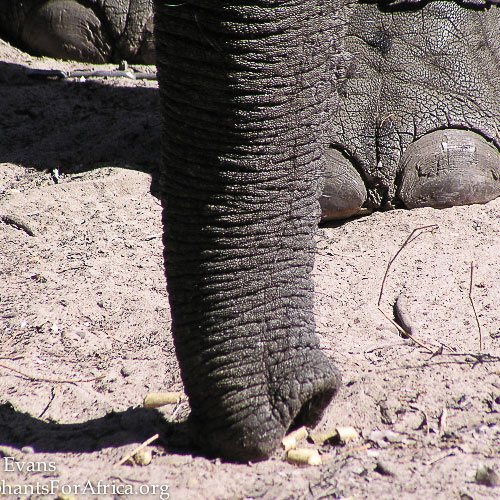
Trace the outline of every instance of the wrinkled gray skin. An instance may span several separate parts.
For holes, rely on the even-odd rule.
[[[200,442],[215,454],[234,460],[257,460],[269,456],[291,425],[314,424],[339,387],[340,375],[320,349],[315,333],[311,274],[314,252],[313,238],[319,215],[318,198],[322,192],[325,167],[334,166],[333,179],[340,179],[332,199],[365,201],[369,208],[430,205],[443,206],[487,200],[499,195],[500,161],[495,123],[500,115],[500,9],[495,6],[474,9],[447,2],[430,3],[423,7],[404,5],[383,13],[383,6],[315,0],[251,0],[228,2],[191,0],[173,8],[164,0],[156,0],[156,48],[164,126],[162,179],[165,262],[176,349],[185,386],[191,405],[191,424]]]
[[[168,0],[155,0],[156,49],[164,125],[162,179],[165,263],[177,355],[192,411],[190,419],[195,437],[211,453],[233,460],[257,460],[269,457],[290,425],[314,425],[341,383],[338,371],[321,351],[314,331],[312,270],[314,253],[314,234],[320,214],[319,197],[325,217],[347,217],[364,205],[367,209],[426,206],[440,207],[486,201],[500,195],[499,117],[500,113],[500,8],[487,3],[464,7],[449,1],[424,4],[376,5],[314,0],[251,0],[228,2],[185,0],[176,5]]]
[[[445,207],[489,201],[500,194],[500,162],[497,150],[500,140],[500,15],[498,7],[480,1],[477,9],[461,7],[453,2],[432,2],[423,8],[405,9],[385,6],[386,13],[375,5],[348,4],[342,12],[348,26],[343,45],[348,54],[343,74],[339,77],[339,89],[342,105],[335,117],[331,140],[362,175],[368,191],[366,206],[373,208],[390,208],[403,205],[409,208],[421,206]],[[478,134],[467,133],[451,129],[464,129]]]
[[[152,0],[0,0],[0,37],[9,39],[23,48],[31,52],[57,58],[100,63],[125,60],[135,63],[154,64],[153,21]]]

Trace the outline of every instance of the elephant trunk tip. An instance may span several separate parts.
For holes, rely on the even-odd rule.
[[[325,410],[336,394],[340,385],[340,373],[336,378],[335,383],[319,392],[314,394],[311,398],[304,402],[302,406],[292,422],[287,432],[303,426],[314,427],[318,424]]]
[[[298,400],[285,402],[288,411],[282,407],[278,412],[279,403],[273,410],[269,407],[265,408],[256,408],[254,414],[248,416],[243,421],[207,432],[206,422],[193,419],[191,423],[195,438],[208,456],[217,457],[229,462],[244,463],[262,461],[270,458],[278,447],[286,433],[302,426],[313,427],[318,424],[324,412],[338,391],[341,384],[341,375],[333,365],[329,365],[327,375],[323,371],[323,376],[318,380],[304,384]],[[277,414],[282,415],[277,419]]]

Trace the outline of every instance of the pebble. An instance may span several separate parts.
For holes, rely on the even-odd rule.
[[[489,487],[495,487],[500,485],[500,480],[498,475],[495,470],[488,466],[480,465],[477,470],[475,476],[475,480],[477,483],[485,485]]]
[[[145,466],[150,464],[152,460],[152,452],[151,448],[148,447],[138,451],[134,456],[134,460],[138,465]]]
[[[387,464],[378,461],[375,468],[375,471],[382,475],[388,476],[392,476],[396,475],[392,471]]]

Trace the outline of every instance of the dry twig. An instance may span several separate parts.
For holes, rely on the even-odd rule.
[[[79,379],[75,380],[63,379],[56,379],[48,378],[33,376],[9,366],[4,364],[0,363],[0,367],[11,371],[21,376],[33,381],[36,381],[52,383],[81,383],[94,381],[99,380],[104,378],[104,375],[99,376],[87,379]]]
[[[381,285],[377,306],[380,312],[401,332],[408,338],[433,354],[433,350],[413,337],[410,333],[403,328],[397,323],[386,313],[380,308],[385,283],[390,269],[395,260],[404,248],[410,243],[426,232],[433,232],[438,229],[438,225],[434,224],[420,227],[414,229],[396,253],[389,262],[386,269]]]
[[[493,125],[495,129],[496,135],[498,138],[499,140],[500,138],[500,132],[495,122],[493,122]]]
[[[438,462],[439,461],[451,456],[455,456],[455,453],[452,449],[452,451],[442,454],[436,458],[428,462],[424,465],[431,466]]]
[[[470,270],[470,280],[469,293],[469,297],[475,317],[478,326],[479,336],[479,351],[482,351],[483,346],[482,339],[482,332],[480,323],[476,310],[472,295],[473,281],[474,261],[471,261]]]
[[[31,227],[31,226],[18,216],[5,214],[6,215],[0,215],[0,220],[7,224],[12,226],[18,229],[22,230],[30,236],[35,236],[35,231]]]
[[[439,225],[434,224],[420,227],[414,229],[387,265],[386,271],[383,278],[380,290],[379,297],[377,305],[380,306],[381,301],[384,287],[386,279],[388,275],[390,268],[398,256],[405,247],[410,243],[426,232],[433,232],[438,229]],[[418,231],[422,231],[420,233],[416,234]]]
[[[448,413],[446,405],[444,403],[441,414],[439,418],[439,429],[441,434],[442,434],[446,433],[447,429],[447,419]]]
[[[51,404],[55,398],[55,391],[53,387],[51,389],[51,397],[49,401],[43,410],[38,416],[39,419],[41,419],[48,409]]]
[[[431,353],[434,353],[434,351],[426,345],[415,338],[398,324],[385,312],[382,310],[380,306],[378,306],[379,311],[401,332],[407,337],[417,344],[424,348]]]
[[[129,460],[138,452],[145,448],[154,441],[159,438],[159,434],[158,433],[149,438],[136,448],[130,453],[124,456],[120,461],[116,463],[113,467],[118,467],[116,466],[122,465]]]

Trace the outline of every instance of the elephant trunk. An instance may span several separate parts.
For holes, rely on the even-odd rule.
[[[268,457],[292,423],[314,424],[337,390],[341,377],[319,348],[313,314],[313,285],[310,277],[314,256],[314,233],[318,222],[324,143],[336,96],[334,77],[340,57],[335,41],[340,39],[340,29],[331,10],[334,2],[253,0],[231,2],[191,1],[172,6],[168,0],[155,0],[157,61],[164,121],[162,185],[165,259],[174,340],[183,380],[192,410],[190,419],[201,442],[214,454],[233,460],[258,460]]]

